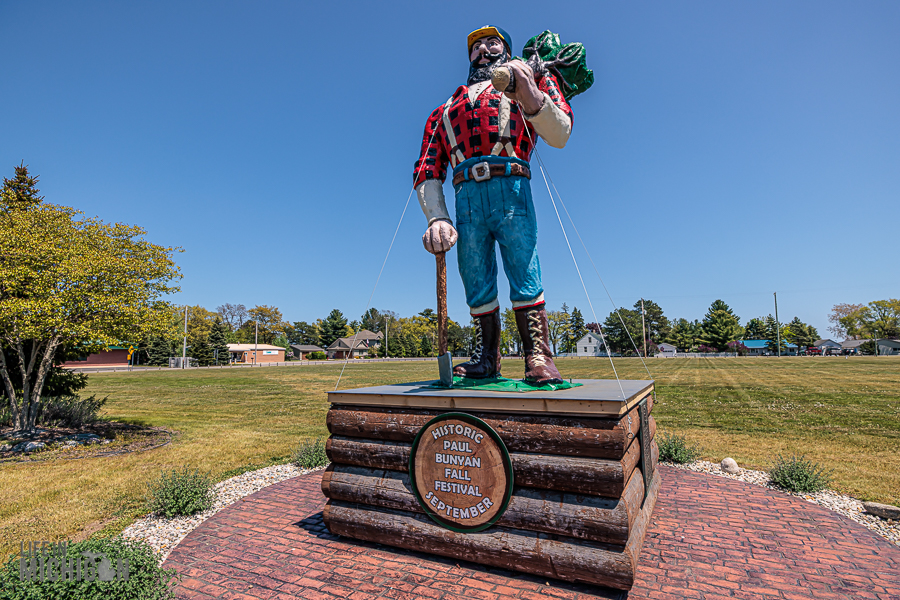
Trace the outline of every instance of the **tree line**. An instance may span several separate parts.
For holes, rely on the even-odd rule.
[[[714,300],[701,321],[682,318],[670,319],[664,315],[662,308],[652,300],[644,299],[635,302],[632,309],[621,309],[611,312],[601,326],[589,323],[588,328],[597,333],[603,333],[611,352],[626,356],[642,354],[645,343],[648,356],[658,352],[660,343],[668,343],[685,352],[732,352],[743,354],[747,349],[743,342],[747,340],[768,340],[767,348],[777,353],[780,338],[781,350],[785,350],[787,342],[807,347],[820,338],[816,328],[803,322],[797,316],[787,323],[779,323],[771,314],[750,319],[742,325],[740,318],[727,303],[720,299]]]
[[[277,307],[264,305],[248,308],[242,304],[225,303],[213,311],[197,306],[176,308],[172,318],[179,321],[178,334],[169,340],[170,352],[180,353],[184,311],[188,312],[188,353],[203,364],[213,364],[215,349],[230,343],[253,343],[258,333],[258,342],[283,347],[289,352],[291,345],[312,345],[326,349],[340,338],[351,338],[359,329],[383,334],[382,343],[368,349],[367,355],[373,357],[411,357],[434,356],[437,351],[437,313],[429,307],[409,317],[401,317],[395,311],[371,308],[357,319],[349,319],[336,307],[326,317],[308,321],[286,321]],[[577,342],[589,332],[601,333],[611,353],[627,356],[658,353],[660,343],[668,343],[685,352],[731,352],[742,354],[748,350],[743,342],[749,340],[767,340],[767,349],[774,352],[786,350],[788,342],[804,348],[821,338],[817,329],[794,316],[789,322],[778,322],[772,314],[751,318],[744,322],[724,300],[713,301],[702,319],[668,318],[658,303],[645,299],[636,301],[632,307],[611,311],[602,323],[586,323],[581,311],[564,303],[560,309],[548,311],[550,345],[554,353],[575,353]],[[828,329],[846,337],[870,337],[873,330],[886,332],[881,337],[896,337],[900,326],[900,301],[874,301],[868,305],[836,305],[830,319],[834,325]],[[448,318],[448,349],[456,356],[471,354],[474,342],[472,323],[460,324]],[[511,307],[502,312],[501,349],[504,354],[519,354],[522,344]],[[159,362],[166,352],[160,351]]]

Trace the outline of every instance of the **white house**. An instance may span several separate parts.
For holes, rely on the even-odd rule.
[[[576,347],[575,356],[580,357],[607,356],[606,348],[604,347],[602,339],[599,334],[593,332],[589,332],[577,341]]]
[[[659,351],[655,356],[658,357],[675,357],[677,354],[677,347],[671,344],[665,343],[661,343],[658,345]]]

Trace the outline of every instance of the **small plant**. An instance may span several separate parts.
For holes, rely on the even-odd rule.
[[[69,395],[49,398],[42,400],[39,413],[36,420],[38,424],[51,427],[56,426],[74,428],[80,428],[84,425],[94,423],[100,420],[99,412],[106,402],[106,398],[98,400],[95,396],[83,399],[76,395]]]
[[[327,465],[329,462],[325,449],[325,439],[320,437],[313,440],[309,439],[303,441],[293,455],[292,461],[297,467],[305,469],[312,469]]]
[[[788,459],[779,454],[769,473],[772,483],[781,488],[796,493],[816,493],[828,487],[832,481],[831,472],[816,463],[806,459],[804,455],[798,457],[793,455]]]
[[[0,568],[0,600],[131,600],[137,598],[149,600],[168,600],[175,597],[173,584],[179,577],[175,569],[164,569],[160,567],[158,557],[150,546],[144,541],[125,540],[121,538],[102,538],[68,543],[65,549],[66,562],[80,559],[84,565],[87,553],[103,554],[109,560],[110,566],[118,575],[118,564],[127,562],[127,577],[115,578],[111,581],[102,581],[98,579],[87,581],[83,571],[82,580],[77,580],[39,581],[37,577],[30,581],[20,579],[20,557],[18,553],[13,554]]]
[[[321,351],[314,351],[307,354],[307,360],[325,360],[326,356],[325,352]]]
[[[163,471],[156,481],[149,483],[147,497],[147,507],[153,513],[168,518],[180,515],[191,515],[209,509],[213,504],[215,497],[214,484],[208,473],[203,473],[196,469],[192,470],[186,466],[180,470]]]
[[[689,463],[698,459],[701,453],[701,449],[699,445],[695,443],[689,443],[684,436],[671,433],[666,433],[658,437],[658,442],[660,453],[659,460],[679,464]]]

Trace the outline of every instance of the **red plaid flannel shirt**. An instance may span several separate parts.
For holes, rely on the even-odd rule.
[[[489,86],[472,104],[468,99],[468,86],[460,86],[454,94],[448,115],[459,147],[466,159],[490,154],[498,139],[500,94],[493,86]],[[419,159],[415,162],[414,175],[414,188],[427,179],[445,180],[451,147],[443,122],[444,104],[433,111],[426,122]],[[510,108],[510,138],[518,158],[528,161],[533,150],[536,134],[532,125],[524,117],[517,103],[513,102]],[[550,99],[573,120],[572,110],[560,92],[554,75],[549,73],[538,82],[539,89],[547,93]],[[504,147],[499,156],[508,156]],[[529,135],[523,131],[528,128]]]

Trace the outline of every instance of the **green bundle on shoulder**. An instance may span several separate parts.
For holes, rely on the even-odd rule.
[[[566,101],[590,88],[594,81],[594,72],[586,67],[586,52],[582,43],[575,42],[563,45],[560,40],[558,35],[547,30],[529,39],[523,50],[523,56],[530,66],[539,63],[542,68],[553,73],[558,81]]]

